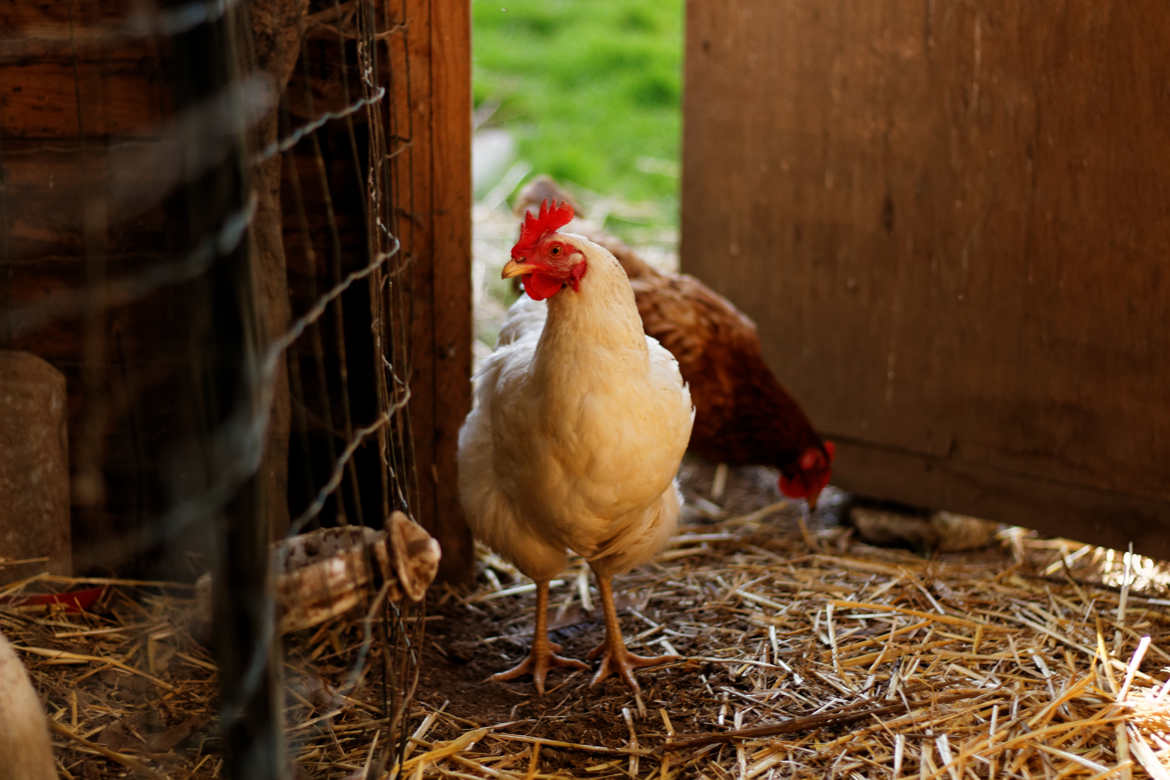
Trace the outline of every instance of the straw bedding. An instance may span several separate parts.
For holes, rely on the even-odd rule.
[[[809,530],[793,507],[777,505],[717,522],[687,526],[657,564],[624,577],[623,625],[634,652],[679,653],[683,662],[641,673],[641,702],[614,680],[590,690],[586,673],[552,678],[559,683],[541,701],[523,684],[485,684],[477,681],[519,659],[529,638],[531,598],[506,565],[488,555],[480,588],[470,595],[451,593],[437,606],[420,705],[426,716],[413,759],[433,775],[497,776],[860,777],[1165,777],[1170,755],[1170,620],[1166,570],[1150,561],[1060,540],[1040,540],[1016,529],[1004,533],[1002,549],[935,559],[861,545],[841,526]],[[580,656],[600,638],[601,621],[585,587],[585,567],[577,565],[553,591],[553,639]],[[493,707],[493,689],[510,694]]]
[[[546,696],[536,697],[529,682],[487,683],[483,678],[512,664],[526,651],[532,624],[532,588],[509,565],[485,552],[472,589],[433,588],[426,614],[404,615],[401,637],[371,632],[367,611],[288,638],[287,697],[291,753],[303,777],[644,777],[1087,777],[1170,777],[1170,568],[1143,558],[1008,529],[995,549],[934,557],[865,546],[842,525],[805,518],[794,504],[772,504],[745,513],[698,498],[699,508],[659,560],[618,580],[619,606],[627,641],[634,652],[678,653],[683,661],[640,673],[640,698],[614,679],[590,689],[588,673],[553,672]],[[85,614],[34,614],[0,605],[0,627],[19,649],[49,710],[63,777],[215,777],[222,773],[215,730],[215,669],[208,652],[186,632],[189,590],[152,584],[114,583]],[[601,611],[579,560],[553,585],[550,624],[565,653],[582,657],[602,637]],[[399,756],[386,751],[394,694],[411,687],[409,669],[382,655],[385,642],[422,648],[421,677],[404,725],[409,738]]]

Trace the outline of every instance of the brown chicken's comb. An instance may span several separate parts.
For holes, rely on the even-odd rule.
[[[574,210],[568,202],[555,203],[545,199],[540,206],[539,212],[534,215],[530,210],[526,215],[521,227],[519,239],[512,248],[511,255],[515,258],[523,257],[532,251],[546,236],[567,224],[574,218]]]

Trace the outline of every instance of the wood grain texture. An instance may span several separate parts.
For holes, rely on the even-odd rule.
[[[255,167],[252,185],[257,198],[257,213],[252,225],[252,255],[257,308],[263,343],[270,344],[287,332],[291,318],[287,263],[283,241],[282,180],[282,158],[276,156]],[[263,456],[260,464],[261,498],[266,525],[272,538],[282,538],[289,530],[288,483],[289,442],[291,422],[291,402],[286,355],[282,355],[277,363]],[[256,66],[268,74],[281,92],[285,90],[301,49],[301,37],[309,0],[257,0],[248,8]],[[264,148],[277,141],[279,134],[278,112],[273,110],[255,128],[256,148]]]
[[[0,210],[0,227],[9,262],[22,265],[41,264],[46,256],[57,256],[61,264],[78,264],[77,257],[86,250],[85,215],[95,200],[107,198],[115,185],[117,159],[147,159],[155,145],[153,141],[130,141],[119,144],[117,153],[111,153],[103,144],[68,138],[52,142],[5,139],[0,162],[0,195],[4,200],[4,208]],[[108,247],[115,251],[142,247],[158,247],[167,227],[165,214],[156,209],[128,215],[120,214],[106,223]],[[136,181],[140,190],[152,187],[145,175]],[[6,129],[0,120],[0,133]]]
[[[140,530],[166,500],[164,446],[182,440],[194,423],[179,402],[191,394],[186,345],[210,333],[204,289],[189,280],[117,301],[104,300],[104,280],[120,280],[183,257],[187,204],[172,201],[174,151],[159,132],[176,114],[172,93],[173,55],[142,38],[104,37],[125,23],[131,0],[98,0],[91,4],[25,0],[0,9],[0,346],[37,352],[67,374],[70,395],[72,464],[89,468],[93,495],[73,507],[79,547]],[[387,177],[407,264],[396,262],[383,288],[407,289],[407,307],[382,324],[398,355],[413,354],[414,366],[395,366],[411,382],[414,455],[421,488],[408,505],[443,542],[447,573],[463,577],[470,571],[471,545],[454,490],[456,434],[470,402],[470,10],[454,0],[412,0],[401,25],[381,41],[390,67],[378,75],[389,96],[369,109],[385,112],[394,101]],[[326,289],[369,262],[365,201],[367,129],[358,111],[355,142],[345,120],[328,122],[282,157],[255,171],[260,198],[255,232],[260,312],[268,336],[284,331],[291,311],[305,313]],[[330,380],[318,384],[311,335],[292,345],[289,360],[304,368],[310,431],[292,449],[312,449],[314,475],[328,473],[338,452],[328,449],[343,426],[339,408],[330,422],[322,407],[342,397],[337,374],[348,371],[354,426],[375,419],[374,377],[383,364],[374,362],[368,287],[354,284],[320,320]],[[255,57],[283,83],[304,32],[306,67],[295,68],[284,104],[293,127],[351,103],[361,81],[356,67],[349,74],[351,96],[338,89],[344,62],[355,62],[355,41],[340,52],[337,34],[287,23],[304,9],[302,0],[253,4]],[[384,515],[354,510],[382,504],[383,467],[372,439],[355,454],[351,472],[322,516],[381,523]],[[287,414],[281,382],[263,472],[266,500],[280,502]],[[72,303],[34,328],[17,332],[7,315],[61,297]],[[299,512],[313,499],[318,483],[293,478],[288,491]],[[275,137],[276,125],[262,122],[257,145]],[[400,14],[400,6],[371,5],[377,14]],[[276,503],[270,525],[283,527],[283,507]],[[304,475],[303,454],[293,453],[295,477]],[[81,555],[79,567],[110,563]],[[348,354],[337,354],[341,329]],[[118,200],[128,190],[138,199]]]
[[[183,400],[191,397],[190,355],[180,348],[197,328],[197,301],[191,284],[166,286],[173,300],[160,302],[140,293],[105,298],[112,288],[146,268],[182,257],[175,234],[176,201],[168,198],[175,181],[164,182],[147,163],[160,155],[159,123],[175,112],[175,98],[165,75],[167,62],[151,40],[101,37],[127,12],[127,2],[103,0],[92,4],[33,2],[7,3],[0,11],[0,345],[39,354],[65,375],[68,392],[69,463],[72,471],[72,528],[74,561],[79,571],[116,565],[128,572],[175,570],[146,542],[128,541],[149,536],[143,517],[153,507],[167,448],[195,425]],[[12,319],[40,311],[50,312],[37,326],[20,329]],[[129,191],[140,193],[133,203],[120,197]],[[141,397],[160,399],[156,404],[135,403]]]
[[[159,108],[166,106],[169,99],[168,88],[148,51],[123,52],[117,60],[79,61],[67,56],[49,59],[32,59],[4,63],[0,70],[0,109],[7,138],[35,138],[56,139],[72,136],[150,137],[165,114]]]
[[[786,3],[746,0],[732,13],[712,0],[688,0],[682,258],[684,269],[706,280],[758,321],[768,358],[826,435],[849,442],[835,464],[836,483],[875,495],[953,509],[1118,546],[1132,539],[1147,551],[1170,556],[1170,331],[1170,280],[1164,266],[1170,247],[1170,107],[1165,85],[1170,82],[1170,17],[1158,1],[1066,0],[1056,8],[1012,0],[947,3],[884,0],[845,8],[806,0]]]
[[[471,336],[473,329],[471,303],[471,112],[471,34],[469,4],[460,0],[436,0],[432,8],[432,98],[435,106],[432,129],[435,145],[432,159],[434,259],[434,332],[430,348],[435,358],[433,389],[436,396],[436,417],[433,430],[435,470],[438,476],[435,500],[435,526],[445,543],[444,554],[448,559],[442,575],[461,580],[472,577],[474,550],[458,497],[456,464],[459,428],[471,405]]]
[[[419,521],[439,540],[442,550],[439,578],[461,580],[470,576],[474,547],[458,502],[456,460],[458,430],[470,406],[470,375],[471,293],[470,289],[471,207],[470,156],[471,108],[470,79],[470,12],[466,3],[455,0],[406,0],[407,19],[430,19],[426,27],[415,24],[408,33],[406,54],[410,59],[410,149],[412,160],[408,186],[414,211],[400,222],[400,234],[413,259],[411,285],[412,398],[410,410],[418,484]]]
[[[0,5],[0,42],[18,39],[31,39],[42,45],[46,41],[69,36],[70,31],[76,33],[78,28],[98,28],[107,29],[122,26],[128,15],[135,10],[145,14],[157,10],[148,5],[136,7],[134,0],[89,0],[84,3],[63,3],[56,0],[24,0]]]

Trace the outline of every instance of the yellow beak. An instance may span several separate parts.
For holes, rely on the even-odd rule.
[[[501,278],[506,279],[531,273],[540,270],[539,266],[514,259],[510,259],[503,268],[501,274]]]

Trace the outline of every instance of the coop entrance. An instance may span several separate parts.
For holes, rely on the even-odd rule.
[[[498,274],[516,237],[518,221],[512,212],[519,192],[537,176],[549,176],[575,201],[581,215],[593,226],[620,236],[652,263],[672,271],[677,265],[684,4],[621,0],[590,4],[548,3],[537,0],[510,3],[473,1],[473,159],[474,221],[473,294],[476,322],[474,346],[479,356],[490,351],[507,307],[517,291]]]

